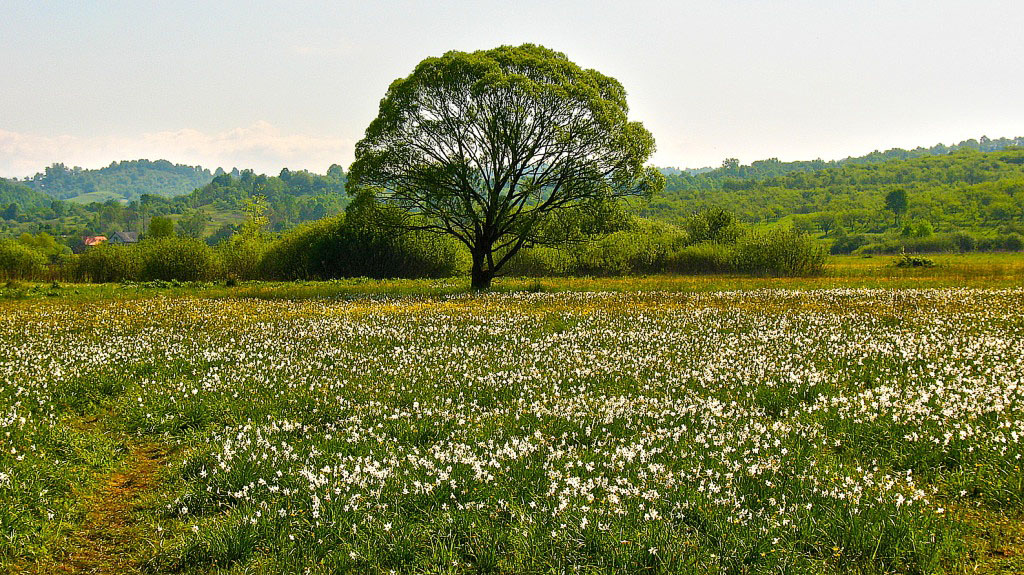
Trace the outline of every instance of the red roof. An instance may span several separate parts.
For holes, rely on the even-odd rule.
[[[101,244],[107,240],[106,236],[89,236],[83,237],[83,244],[86,246],[93,246]]]

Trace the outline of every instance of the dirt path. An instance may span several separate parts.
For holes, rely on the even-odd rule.
[[[133,448],[122,467],[111,474],[103,485],[88,497],[86,519],[78,531],[69,534],[62,540],[62,546],[50,561],[38,564],[28,572],[40,574],[72,573],[81,574],[119,574],[139,572],[138,560],[148,535],[136,519],[136,511],[146,503],[147,497],[157,485],[157,474],[167,455],[166,449],[156,445],[140,445]]]
[[[998,574],[1024,573],[1024,521],[1020,516],[1011,518],[994,514],[976,525],[979,539],[977,564],[973,571],[979,575]]]

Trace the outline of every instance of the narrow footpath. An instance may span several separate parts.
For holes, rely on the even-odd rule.
[[[147,502],[147,496],[157,487],[158,473],[167,458],[166,448],[151,444],[135,446],[126,458],[124,464],[108,476],[106,480],[86,501],[87,512],[85,520],[78,530],[63,537],[62,548],[57,550],[52,559],[38,563],[27,572],[42,575],[63,573],[88,574],[128,574],[140,572],[139,562],[147,537],[137,519],[137,510]]]

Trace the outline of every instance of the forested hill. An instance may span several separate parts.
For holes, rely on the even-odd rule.
[[[941,143],[927,148],[919,147],[910,150],[895,148],[884,151],[877,151],[858,157],[849,157],[839,160],[826,161],[821,159],[803,161],[781,162],[776,157],[741,165],[736,158],[727,158],[719,168],[707,168],[695,169],[661,168],[662,173],[673,180],[670,185],[677,188],[700,189],[726,187],[735,180],[759,180],[783,175],[793,172],[809,172],[851,164],[874,164],[897,160],[904,160],[936,155],[945,155],[963,150],[971,150],[983,152],[997,151],[1012,147],[1024,147],[1024,137],[991,139],[983,136],[979,140],[971,139],[947,146]]]
[[[791,165],[772,161],[758,162],[751,166],[731,166],[695,176],[685,174],[669,175],[664,193],[654,198],[643,212],[647,216],[668,221],[679,221],[706,207],[721,207],[750,222],[773,222],[790,215],[817,214],[830,218],[849,230],[878,231],[892,223],[885,210],[885,197],[894,190],[905,190],[908,200],[907,216],[913,220],[927,221],[938,230],[994,228],[1008,223],[1024,221],[1024,147],[985,152],[963,147],[952,153],[875,161],[861,159],[832,163],[813,169],[790,169]]]
[[[9,219],[14,219],[21,212],[49,205],[52,199],[48,196],[21,183],[0,178],[0,208],[3,212],[0,216]]]
[[[57,199],[32,189],[20,182],[0,180],[0,237],[45,232],[73,243],[85,235],[108,235],[115,231],[144,231],[153,216],[166,216],[173,220],[181,234],[197,237],[209,237],[212,242],[229,236],[243,219],[245,210],[252,200],[261,203],[271,231],[282,231],[302,222],[319,219],[342,212],[349,199],[345,191],[346,175],[340,166],[333,164],[325,175],[283,169],[278,176],[261,175],[248,170],[219,173],[209,181],[181,195],[171,197],[145,193],[136,198],[126,199],[111,197],[104,201],[81,202]],[[49,181],[60,181],[59,176]]]
[[[111,199],[122,201],[136,199],[146,194],[155,196],[170,197],[187,194],[211,182],[215,175],[203,167],[174,164],[165,160],[134,160],[111,163],[108,167],[96,169],[69,168],[59,163],[47,167],[45,171],[25,180],[24,184],[53,198],[73,201],[77,203],[104,202]]]
[[[184,214],[197,210],[213,216],[227,216],[218,219],[228,221],[231,214],[240,215],[247,202],[258,197],[265,203],[267,217],[272,230],[281,231],[303,222],[319,219],[342,212],[349,199],[345,191],[347,176],[340,166],[332,165],[324,176],[301,170],[282,170],[278,176],[256,174],[250,170],[221,174],[217,176],[208,184],[187,195],[169,199],[146,197],[143,202],[150,211],[166,214]],[[229,233],[212,225],[210,231],[214,233]]]

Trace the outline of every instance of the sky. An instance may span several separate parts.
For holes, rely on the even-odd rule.
[[[142,158],[215,168],[250,168],[273,175],[285,167],[323,172],[332,164],[348,165],[391,80],[408,75],[420,60],[452,50],[468,51],[532,42],[560,51],[577,63],[618,79],[628,91],[631,119],[641,121],[654,134],[658,149],[651,161],[658,166],[719,166],[724,158],[836,159],[896,147],[912,148],[981,137],[1024,136],[1024,3],[1020,0],[839,0],[591,1],[519,0],[513,2],[455,1],[301,2],[197,2],[4,0],[0,36],[0,177],[26,177],[55,162],[95,169],[116,161]]]

